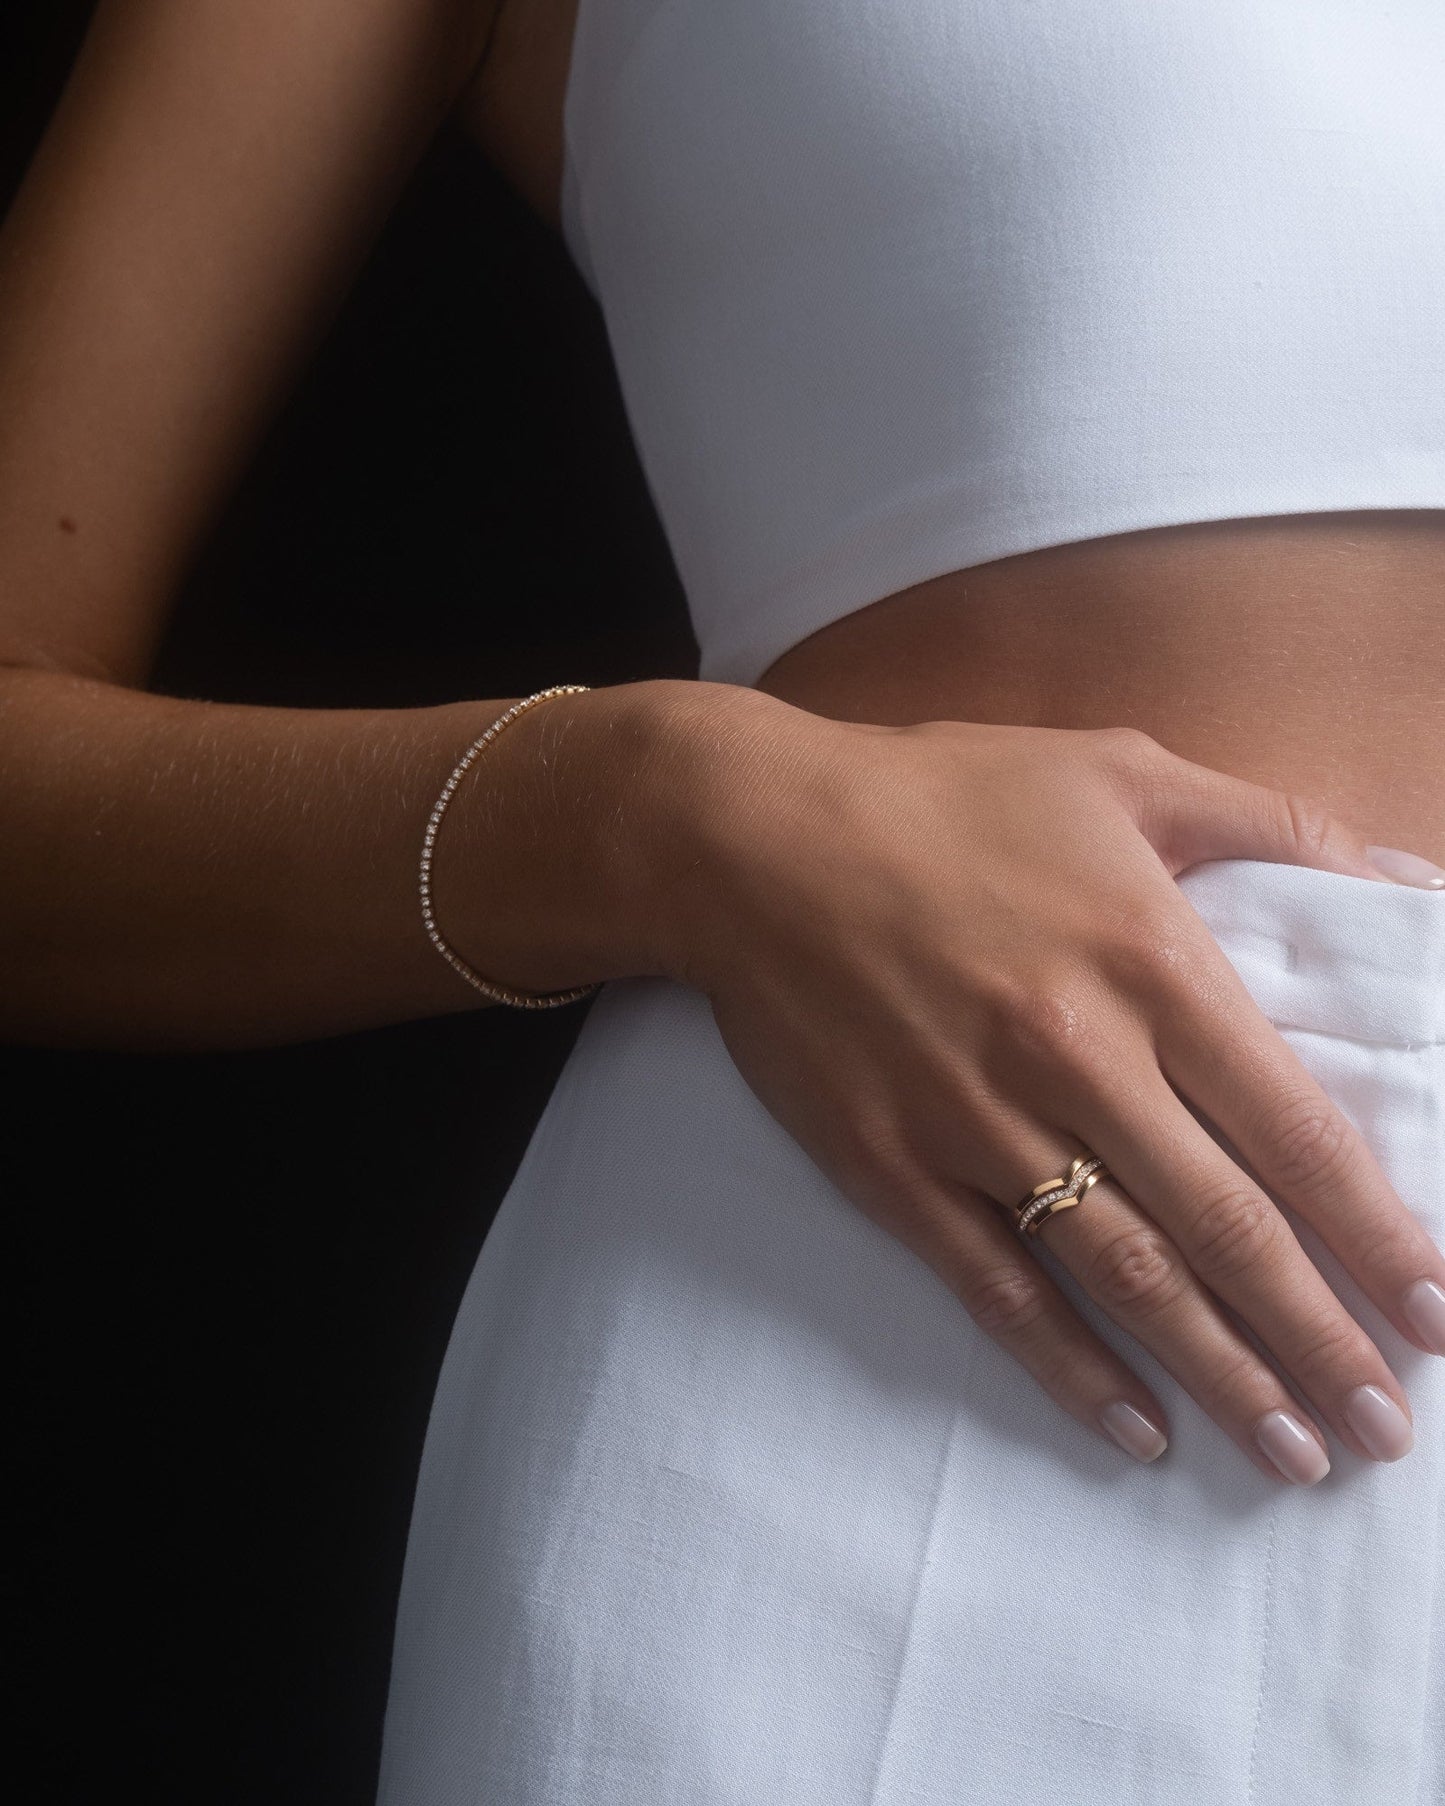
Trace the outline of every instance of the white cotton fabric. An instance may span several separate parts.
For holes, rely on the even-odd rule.
[[[650,0],[581,0],[565,107],[564,232],[601,307],[638,453],[692,611],[704,679],[750,684],[795,641],[872,600],[949,571],[1056,544],[1174,523],[1346,509],[1445,507],[1445,0]]]
[[[1072,1420],[978,1328],[931,1269],[845,1200],[737,1075],[702,994],[662,980],[609,983],[592,1009],[481,1253],[446,1357],[425,1448],[401,1600],[380,1794],[382,1806],[1218,1806],[1437,1806],[1445,1796],[1445,1363],[1409,1345],[1286,1206],[1300,1240],[1402,1381],[1415,1412],[1416,1448],[1397,1464],[1372,1463],[1331,1440],[1332,1472],[1312,1489],[1274,1484],[1042,1250],[1082,1314],[1150,1384],[1169,1413],[1171,1448],[1143,1467]],[[1445,895],[1288,865],[1224,859],[1185,872],[1179,883],[1271,1022],[1367,1140],[1395,1189],[1438,1241],[1445,1241]]]

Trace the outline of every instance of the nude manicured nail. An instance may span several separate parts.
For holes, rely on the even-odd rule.
[[[1428,889],[1445,889],[1445,870],[1420,856],[1400,849],[1367,845],[1365,850],[1372,864],[1389,878],[1405,884]]]
[[[1143,1462],[1153,1461],[1167,1446],[1167,1437],[1152,1420],[1124,1401],[1114,1401],[1100,1412],[1100,1420],[1114,1440],[1128,1453]]]
[[[1329,1459],[1317,1441],[1293,1415],[1280,1409],[1265,1414],[1255,1427],[1256,1441],[1284,1477],[1293,1483],[1307,1485],[1321,1480],[1330,1468]]]
[[[1404,1313],[1412,1326],[1435,1354],[1445,1355],[1445,1290],[1436,1282],[1423,1278],[1407,1289],[1402,1301]]]
[[[1388,1461],[1399,1459],[1413,1447],[1413,1433],[1410,1424],[1393,1400],[1379,1388],[1362,1384],[1351,1392],[1345,1402],[1345,1416],[1374,1459]]]

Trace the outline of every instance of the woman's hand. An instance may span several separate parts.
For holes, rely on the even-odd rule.
[[[1383,882],[1356,836],[1312,802],[1192,765],[1135,730],[1052,730],[935,721],[901,728],[839,723],[753,693],[730,712],[699,778],[706,850],[669,906],[679,934],[671,974],[707,992],[726,1046],[750,1088],[849,1198],[932,1266],[979,1324],[1077,1419],[1147,1460],[1164,1448],[1162,1406],[1079,1316],[1015,1229],[1010,1206],[1087,1149],[1112,1175],[1044,1224],[1038,1238],[1111,1317],[1140,1341],[1268,1476],[1306,1483],[1328,1471],[1325,1436],[1219,1304],[1230,1306],[1330,1430],[1360,1455],[1392,1460],[1410,1448],[1409,1402],[1378,1349],[1339,1300],[1269,1197],[1201,1126],[1185,1100],[1221,1129],[1263,1182],[1313,1227],[1403,1337],[1428,1347],[1406,1314],[1405,1295],[1423,1279],[1445,1287],[1445,1259],[1387,1182],[1365,1142],[1268,1021],[1174,879],[1200,860],[1239,857],[1309,865]]]

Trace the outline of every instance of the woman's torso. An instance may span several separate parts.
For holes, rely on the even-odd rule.
[[[1372,509],[1206,521],[1083,540],[972,565],[889,594],[826,624],[783,652],[759,678],[759,687],[818,712],[878,723],[937,717],[1067,727],[1132,724],[1191,760],[1265,784],[1318,797],[1374,842],[1401,846],[1445,864],[1445,509]],[[504,0],[491,55],[461,109],[462,120],[524,197],[560,231],[563,119],[578,0]]]

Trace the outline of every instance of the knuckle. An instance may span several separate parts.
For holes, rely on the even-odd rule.
[[[1043,1287],[1019,1266],[993,1268],[971,1276],[960,1288],[963,1301],[970,1315],[984,1332],[1003,1343],[1024,1337],[1041,1322],[1048,1307]]]
[[[1050,1342],[1047,1351],[1030,1359],[1029,1370],[1041,1388],[1067,1410],[1072,1409],[1080,1394],[1087,1377],[1077,1352],[1066,1339],[1060,1338],[1057,1343]]]
[[[1343,1176],[1352,1162],[1354,1140],[1343,1117],[1328,1102],[1310,1098],[1294,1099],[1277,1108],[1270,1121],[1269,1136],[1273,1151],[1273,1170],[1282,1189],[1307,1192],[1327,1186]]]
[[[1126,1229],[1103,1245],[1093,1256],[1084,1278],[1095,1299],[1112,1313],[1138,1319],[1149,1318],[1178,1300],[1185,1284],[1172,1249],[1160,1231],[1142,1224]]]
[[[1232,1184],[1204,1197],[1195,1207],[1190,1230],[1190,1256],[1197,1271],[1211,1280],[1231,1281],[1266,1258],[1275,1245],[1281,1219],[1266,1197],[1242,1184]]]
[[[1328,1379],[1343,1375],[1353,1382],[1357,1375],[1374,1364],[1368,1341],[1353,1320],[1339,1314],[1330,1314],[1311,1327],[1294,1350],[1289,1364],[1291,1370],[1305,1385],[1307,1390],[1323,1393],[1328,1390]]]
[[[1333,813],[1315,797],[1286,791],[1282,797],[1290,843],[1306,858],[1320,858],[1326,854],[1336,835],[1336,822]]]
[[[1086,731],[1090,737],[1097,774],[1116,796],[1122,795],[1137,807],[1178,782],[1185,762],[1152,736],[1135,727],[1112,726]]]
[[[904,1144],[892,1109],[860,1103],[857,1107],[839,1112],[835,1128],[840,1140],[861,1166],[886,1172],[897,1166]]]
[[[1017,1001],[1010,1018],[1010,1032],[1016,1044],[1031,1060],[1051,1067],[1072,1064],[1080,1059],[1096,1027],[1096,1014],[1073,988],[1060,986],[1043,986],[1023,994]]]
[[[1216,1358],[1204,1372],[1191,1381],[1190,1389],[1210,1416],[1223,1425],[1241,1418],[1252,1421],[1259,1415],[1261,1397],[1277,1393],[1277,1379],[1257,1354],[1242,1345],[1230,1353]]]
[[[1372,1281],[1382,1289],[1401,1288],[1421,1270],[1434,1264],[1438,1248],[1420,1222],[1398,1198],[1393,1198],[1380,1214],[1371,1218],[1370,1243],[1364,1260],[1356,1271],[1367,1284]]]
[[[1148,992],[1182,998],[1192,995],[1192,975],[1196,969],[1195,938],[1185,912],[1176,905],[1151,900],[1135,904],[1109,933],[1106,953],[1110,975],[1133,993]]]
[[[864,1110],[840,1112],[833,1129],[835,1154],[843,1168],[865,1184],[870,1194],[896,1208],[904,1203],[918,1184],[917,1158],[890,1117]]]
[[[1093,743],[1108,760],[1130,763],[1151,762],[1165,750],[1156,739],[1137,727],[1122,725],[1111,725],[1089,730]]]

